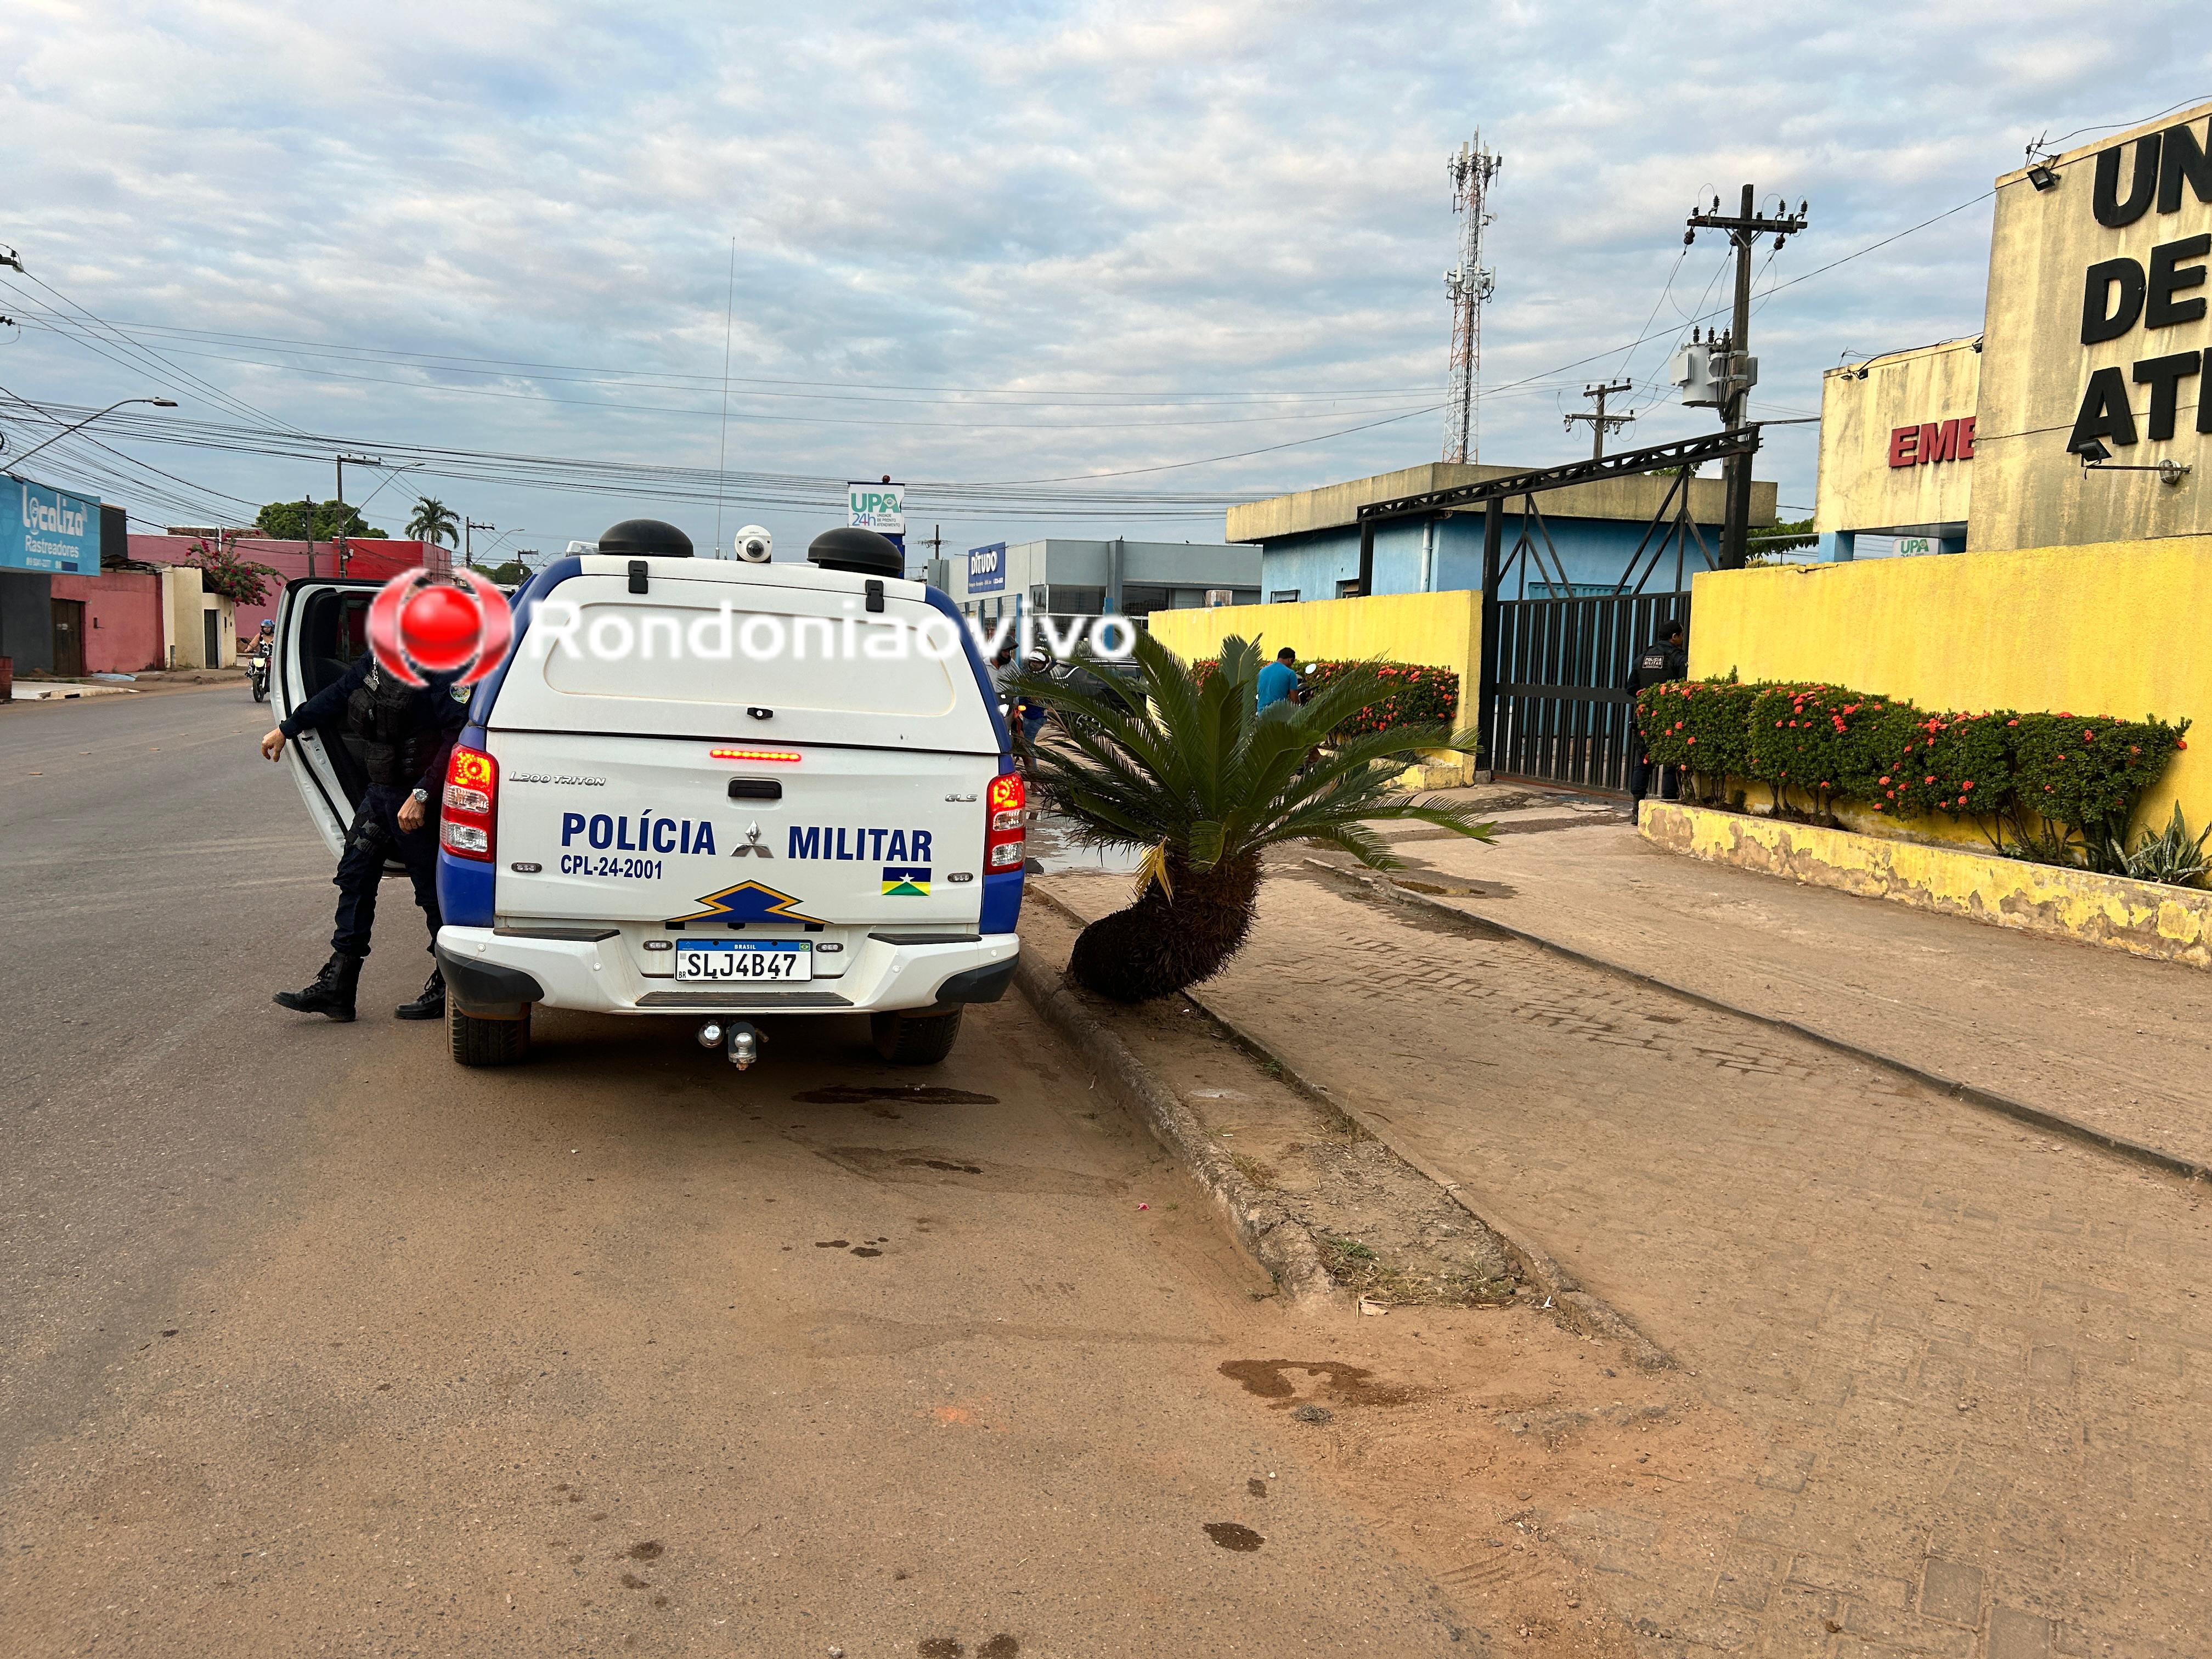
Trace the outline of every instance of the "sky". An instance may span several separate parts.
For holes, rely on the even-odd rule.
[[[140,527],[249,520],[260,501],[332,494],[332,453],[414,456],[417,470],[349,468],[347,495],[395,534],[422,493],[483,525],[478,548],[556,550],[631,515],[672,519],[705,551],[760,522],[787,558],[842,515],[842,483],[890,475],[910,484],[910,543],[940,527],[946,550],[1050,534],[1218,541],[1225,503],[1437,459],[1451,319],[1442,278],[1457,248],[1446,158],[1475,131],[1504,158],[1485,247],[1497,295],[1484,317],[1480,459],[1536,467],[1587,454],[1589,434],[1561,424],[1593,380],[1635,379],[1623,447],[1712,429],[1712,412],[1680,407],[1662,372],[1676,337],[1729,297],[1718,236],[1682,246],[1685,213],[1752,183],[1764,205],[1808,201],[1809,229],[1757,257],[1755,416],[1817,416],[1820,374],[1840,360],[1976,332],[1986,283],[1990,185],[2039,135],[2072,142],[2212,94],[2212,39],[2186,4],[1960,3],[1749,8],[1736,4],[824,4],[809,8],[170,0],[149,5],[11,0],[0,22],[0,232],[26,270],[0,272],[0,389],[44,407],[167,394],[176,411],[129,410],[42,454],[29,470],[125,504]],[[1814,504],[1818,428],[1772,427],[1757,468],[1793,518]],[[1,465],[53,430],[0,397]]]

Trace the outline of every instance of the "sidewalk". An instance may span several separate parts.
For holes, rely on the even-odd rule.
[[[1417,837],[1401,829],[1391,839],[1409,867],[1395,875],[1425,887],[1474,886],[1479,893],[1430,893],[1441,902],[1741,1009],[1772,1017],[2198,1164],[2212,1164],[2212,1070],[2204,1064],[2203,1034],[2212,1018],[2212,974],[1694,860],[1655,848],[1624,823],[1600,821],[1568,833],[1506,834],[1492,845]],[[1558,821],[1558,811],[1506,812],[1499,828],[1539,817]]]
[[[1455,923],[1353,891],[1290,856],[1266,885],[1250,945],[1200,995],[1301,1073],[1348,1102],[1410,1158],[1461,1185],[1478,1210],[1534,1238],[1680,1360],[1753,1454],[1716,1470],[1733,1538],[1716,1559],[1678,1487],[1623,1468],[1616,1498],[1574,1505],[1533,1491],[1531,1523],[1595,1567],[1610,1603],[1663,1654],[1948,1655],[1970,1659],[2201,1653],[2212,1598],[2195,1559],[2212,1523],[2212,1219],[2189,1184],[1946,1097],[1887,1070],[1510,939],[1470,937]],[[2203,1145],[2202,1097],[2172,1028],[2198,995],[2193,974],[1891,907],[1644,854],[1616,826],[1509,836],[1492,847],[1407,842],[1442,886],[1479,872],[1486,894],[1453,901],[1736,999],[1844,1021],[1936,1068],[2148,1121]],[[1126,902],[1126,878],[1063,874],[1038,881],[1086,916]],[[2191,1088],[2158,1108],[2148,1079]],[[2124,1031],[2096,1022],[2117,1004]]]

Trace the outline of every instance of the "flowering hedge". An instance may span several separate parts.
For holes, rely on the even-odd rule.
[[[282,585],[280,573],[267,565],[243,560],[230,548],[213,549],[203,538],[187,553],[187,562],[202,570],[204,590],[233,600],[234,604],[251,605],[262,604],[272,580]]]
[[[1732,681],[1675,681],[1639,693],[1637,720],[1653,762],[1692,774],[1702,798],[1715,799],[1730,776],[1767,783],[1778,810],[1790,810],[1794,794],[1825,817],[1839,798],[1899,817],[1942,814],[1977,823],[2001,851],[2008,829],[2021,851],[2070,861],[2077,852],[2094,866],[2107,862],[2111,843],[2125,842],[2136,803],[2185,743],[2188,722],[2008,711],[1929,713],[1905,702],[1824,684],[1745,684]]]
[[[1300,664],[1301,681],[1310,697],[1355,667],[1372,666],[1384,680],[1385,694],[1364,705],[1335,730],[1334,737],[1349,737],[1407,725],[1437,724],[1455,726],[1459,698],[1459,676],[1451,670],[1430,665],[1337,659]],[[1195,664],[1196,677],[1202,684],[1218,660],[1208,659]]]

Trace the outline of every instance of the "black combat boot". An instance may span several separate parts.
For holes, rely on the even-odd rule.
[[[441,969],[434,968],[417,999],[396,1007],[395,1017],[402,1020],[427,1020],[442,1018],[446,1012],[446,988]]]
[[[312,982],[300,992],[278,992],[273,999],[280,1006],[305,1013],[323,1013],[334,1021],[350,1022],[356,1018],[356,993],[363,958],[335,952]]]

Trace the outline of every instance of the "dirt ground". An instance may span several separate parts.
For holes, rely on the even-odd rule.
[[[1200,994],[1512,1232],[1533,1238],[1675,1358],[1718,1420],[1712,1460],[1680,1466],[1691,1486],[1616,1491],[1548,1522],[1575,1561],[1598,1571],[1608,1604],[1660,1653],[1698,1649],[1842,1656],[1923,1651],[1989,1659],[2082,1655],[2183,1659],[2202,1653],[2209,1610],[2196,1546],[2212,1528],[2206,1460],[2212,1232],[2201,1186],[2031,1127],[1832,1049],[1324,876],[1297,861],[1266,882],[1250,944]],[[1521,848],[1599,841],[1614,831],[1584,828],[1459,850],[1435,868],[1545,913],[1544,858]],[[1998,930],[1826,895],[1858,908],[1861,931],[1935,921],[1970,997],[2021,942]],[[2015,1011],[2002,1064],[2021,1073],[2074,1065],[2072,1010],[2035,1035],[2033,1007]],[[1085,915],[1118,905],[1127,884],[1070,875],[1048,883]],[[1945,1021],[1893,1003],[1899,1042],[1953,1043]],[[2156,988],[2176,970],[2125,960]]]

